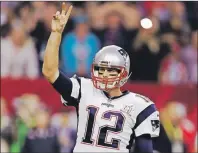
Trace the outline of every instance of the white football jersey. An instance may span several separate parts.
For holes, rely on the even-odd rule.
[[[75,147],[73,152],[128,152],[131,147],[133,138],[145,134],[149,134],[153,137],[157,137],[159,134],[159,113],[156,109],[154,103],[147,98],[141,95],[134,93],[128,91],[124,92],[122,96],[116,97],[110,99],[107,94],[93,86],[92,80],[84,78],[73,77],[71,78],[73,85],[71,97],[75,98],[79,98],[77,113],[78,117],[77,135],[77,139]],[[61,100],[64,105],[72,105],[72,101],[70,102],[65,101],[61,95]]]

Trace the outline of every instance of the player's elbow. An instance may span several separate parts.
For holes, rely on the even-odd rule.
[[[42,68],[42,73],[44,77],[50,76],[49,75],[49,70],[48,72],[46,68],[44,68],[44,65]]]
[[[50,82],[53,83],[53,81],[54,81],[57,70],[49,68],[46,68],[44,65],[42,68],[42,73],[45,78]]]
[[[52,71],[48,69],[43,66],[42,69],[42,73],[45,78],[50,78],[48,77],[52,76]]]

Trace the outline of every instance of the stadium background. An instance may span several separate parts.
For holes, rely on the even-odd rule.
[[[160,117],[168,135],[172,145],[172,152],[197,152],[197,52],[198,6],[198,2],[70,2],[75,6],[71,16],[63,34],[63,40],[60,49],[60,68],[66,75],[71,76],[76,73],[81,76],[90,77],[90,68],[93,57],[100,47],[107,45],[114,44],[123,47],[129,54],[131,58],[131,67],[132,75],[129,81],[123,88],[128,89],[133,92],[137,92],[151,98],[156,104],[161,113]],[[41,71],[44,51],[50,32],[50,25],[53,14],[60,8],[60,2],[1,2],[1,152],[18,152],[22,151],[26,137],[32,128],[42,126],[48,129],[48,125],[56,129],[57,139],[61,152],[69,152],[72,148],[75,142],[76,122],[75,108],[62,106],[59,96],[42,76]],[[140,25],[140,18],[149,17],[153,23],[153,27],[149,29],[143,29]],[[39,146],[41,151],[43,147],[47,148],[51,145]]]

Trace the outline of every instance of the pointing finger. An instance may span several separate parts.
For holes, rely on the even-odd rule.
[[[66,3],[64,1],[62,4],[62,10],[61,14],[64,15],[66,14]]]
[[[66,18],[69,18],[70,15],[72,10],[73,6],[71,5],[68,10],[66,14]]]

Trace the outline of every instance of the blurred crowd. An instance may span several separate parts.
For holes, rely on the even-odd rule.
[[[75,111],[71,108],[61,109],[58,113],[52,114],[50,109],[46,106],[44,104],[38,96],[34,94],[25,94],[20,96],[13,99],[13,107],[15,111],[15,114],[11,116],[9,112],[7,107],[7,103],[5,99],[1,98],[1,152],[8,152],[12,153],[16,152],[27,153],[43,152],[54,153],[52,152],[61,153],[72,152],[73,148],[75,144],[76,136],[76,123],[77,123]]]
[[[198,2],[67,2],[74,5],[72,14],[64,31],[60,48],[60,68],[66,75],[71,76],[75,74],[86,77],[90,77],[90,70],[92,61],[94,56],[100,48],[106,45],[117,45],[122,47],[128,52],[131,59],[131,68],[132,74],[129,81],[154,82],[165,84],[197,84],[197,80],[198,18],[197,14],[198,6]],[[56,11],[61,9],[61,2],[46,2],[42,1],[26,2],[9,2],[3,1],[1,5],[1,78],[22,79],[20,78],[36,79],[42,77],[42,67],[44,51],[51,31],[51,20]],[[5,99],[1,98],[1,152],[58,152],[71,152],[75,143],[76,135],[76,116],[75,111],[71,108],[65,108],[54,114],[52,114],[49,108],[45,106],[37,95],[26,94],[14,99],[12,103],[15,110],[14,116],[10,115],[7,107],[7,103]],[[187,112],[185,106],[177,102],[172,102],[161,111],[162,115],[162,122],[165,126],[168,136],[172,143],[172,151],[177,152],[197,152],[197,142],[195,137],[197,130],[195,124],[186,117]],[[140,24],[140,20],[145,17],[151,19],[153,26],[149,29],[142,28]]]
[[[129,54],[131,58],[131,70],[133,73],[130,78],[131,81],[143,81],[158,82],[164,84],[170,84],[197,83],[197,31],[198,27],[197,6],[197,2],[71,2],[74,6],[72,14],[64,31],[60,48],[60,68],[66,75],[71,76],[77,74],[81,76],[90,77],[90,70],[92,61],[94,56],[99,49],[104,46],[113,44],[123,47]],[[56,11],[61,9],[61,2],[1,2],[1,77],[21,78],[27,78],[34,79],[42,76],[41,72],[45,47],[51,31],[51,20]],[[142,28],[140,24],[140,20],[145,17],[151,19],[153,26],[149,29]]]

